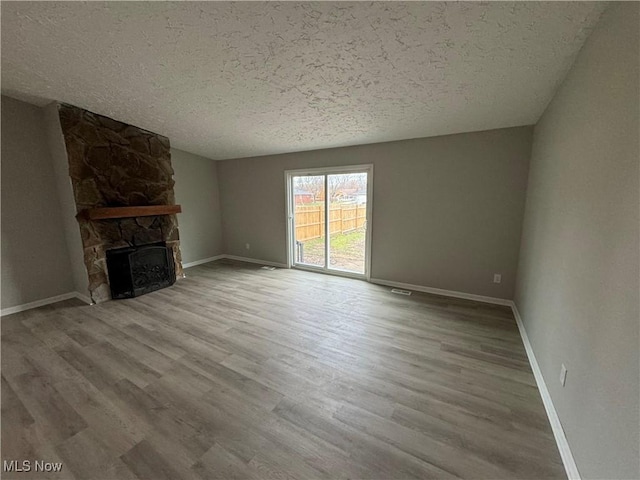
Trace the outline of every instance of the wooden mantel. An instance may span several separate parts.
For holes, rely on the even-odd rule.
[[[151,206],[136,206],[114,207],[106,207],[86,209],[80,212],[76,215],[76,219],[93,220],[114,219],[146,216],[167,215],[181,213],[181,205],[153,205]]]

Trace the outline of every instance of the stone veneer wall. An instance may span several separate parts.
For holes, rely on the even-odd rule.
[[[173,172],[168,138],[73,106],[62,104],[58,109],[69,162],[69,170],[78,212],[88,208],[103,207],[162,205],[175,204]],[[173,251],[177,277],[182,275],[182,270],[177,219],[176,215],[154,216],[90,221],[78,219],[84,250],[84,260],[89,278],[89,290],[93,301],[100,302],[111,298],[107,270],[105,252],[109,249],[165,241]]]

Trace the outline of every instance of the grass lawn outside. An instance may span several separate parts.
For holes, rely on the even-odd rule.
[[[366,237],[364,229],[359,229],[348,233],[331,235],[330,242],[330,267],[360,273],[364,273],[365,258],[365,239]],[[325,254],[324,249],[324,237],[304,242],[304,256],[303,263],[323,266]]]

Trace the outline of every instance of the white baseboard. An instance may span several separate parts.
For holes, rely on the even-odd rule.
[[[74,296],[80,300],[90,305],[93,305],[94,303],[89,296],[82,294],[78,292],[74,292],[75,295]]]
[[[36,308],[50,304],[66,300],[73,298],[77,298],[88,304],[92,303],[89,297],[78,292],[71,292],[59,295],[39,300],[16,306],[1,309],[0,316],[4,316]]]
[[[215,256],[199,260],[182,264],[183,269],[184,268],[188,268],[210,262],[225,258],[225,255],[218,255],[216,256]]]
[[[552,400],[530,342],[521,317],[514,302],[511,302],[511,307],[513,311],[525,348],[538,387],[556,442],[569,480],[580,480],[580,475],[569,445],[558,415]]]
[[[286,264],[263,260],[246,257],[231,255],[223,254],[212,257],[196,261],[183,264],[183,268],[187,268],[223,259],[227,259],[262,265],[273,266],[281,268],[287,268]]]
[[[275,262],[257,259],[232,255],[223,255],[223,258],[239,261],[257,264],[277,267],[282,268],[287,268],[286,264]]]
[[[494,297],[483,296],[479,295],[424,286],[392,281],[371,278],[369,282],[376,284],[428,293],[450,297],[458,298],[477,301],[492,304],[511,306],[513,302],[510,300]]]

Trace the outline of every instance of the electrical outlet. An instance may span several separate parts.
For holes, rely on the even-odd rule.
[[[497,284],[500,284],[501,282],[501,274],[494,274],[493,278],[493,282]]]
[[[250,245],[251,244],[247,243],[245,245],[246,250],[250,250]]]
[[[560,378],[560,382],[563,387],[565,386],[567,373],[567,369],[563,363],[561,366]]]

